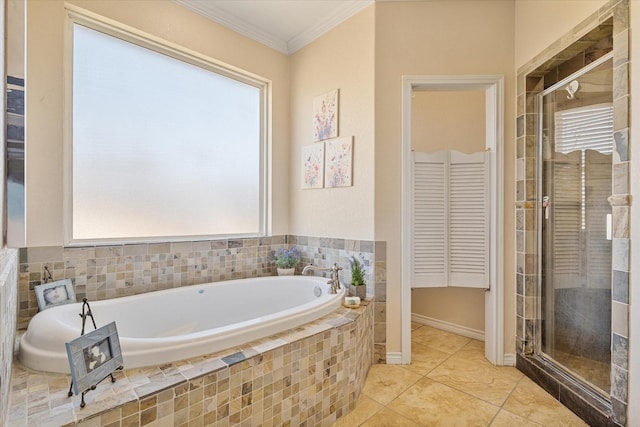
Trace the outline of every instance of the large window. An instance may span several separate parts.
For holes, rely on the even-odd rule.
[[[265,233],[266,167],[266,83],[188,54],[183,56],[173,47],[164,48],[158,42],[147,43],[138,35],[117,37],[75,22],[72,27],[73,43],[72,67],[71,156],[70,193],[67,220],[67,243],[170,240],[236,236],[255,236]]]

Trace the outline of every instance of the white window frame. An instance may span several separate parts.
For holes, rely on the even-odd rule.
[[[65,5],[67,16],[67,22],[65,30],[64,87],[63,165],[63,184],[64,188],[63,219],[64,246],[108,245],[112,244],[178,241],[190,241],[267,236],[271,234],[271,103],[272,84],[270,80],[237,68],[155,36],[143,32],[139,30],[72,5]],[[112,239],[73,239],[73,144],[73,36],[75,23],[89,28],[215,73],[255,87],[260,90],[260,175],[259,228],[257,233],[246,234],[182,236],[136,237]]]

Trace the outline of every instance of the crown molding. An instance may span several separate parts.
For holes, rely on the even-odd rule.
[[[374,3],[375,0],[359,0],[357,1],[344,3],[330,15],[291,39],[287,43],[287,48],[288,54],[292,54],[329,31],[347,19]]]
[[[286,41],[280,39],[254,26],[250,25],[216,6],[211,2],[204,0],[173,0],[178,4],[193,11],[226,27],[250,38],[287,55],[289,54]]]
[[[332,13],[290,40],[284,40],[245,22],[216,6],[214,2],[203,0],[172,0],[182,6],[256,41],[274,49],[286,55],[290,55],[313,41],[344,21],[375,2],[375,0],[357,0],[344,3]]]

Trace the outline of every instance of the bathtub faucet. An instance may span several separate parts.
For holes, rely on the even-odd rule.
[[[302,271],[302,275],[305,275],[309,270],[320,271],[331,271],[331,279],[327,282],[330,286],[330,294],[336,294],[337,290],[341,289],[339,278],[339,271],[343,269],[336,264],[338,263],[334,263],[332,267],[328,268],[322,267],[318,267],[311,264],[304,267]]]

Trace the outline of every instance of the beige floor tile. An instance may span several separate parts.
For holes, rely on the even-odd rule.
[[[471,339],[427,326],[424,326],[414,331],[413,330],[411,335],[412,341],[435,349],[449,354],[453,354],[471,341]]]
[[[423,375],[427,374],[451,356],[450,354],[446,353],[424,345],[417,342],[413,342],[412,345],[411,364],[403,366],[407,369]]]
[[[419,328],[423,326],[423,325],[413,322],[411,322],[411,329],[412,331]]]
[[[586,426],[586,424],[572,412],[561,404],[527,377],[523,377],[517,385],[505,403],[503,409],[527,419],[531,421],[536,422],[548,427],[561,426]]]
[[[333,426],[336,427],[348,427],[359,426],[372,416],[377,416],[377,414],[380,410],[385,409],[383,405],[365,395],[361,395],[357,402],[355,409],[345,416],[340,418]]]
[[[419,427],[420,425],[387,408],[385,408],[369,418],[366,422],[360,425],[360,427]]]
[[[499,410],[498,407],[442,384],[436,382],[428,378],[423,378],[389,404],[388,408],[423,426],[487,426]]]
[[[523,375],[520,371],[512,367],[496,367],[486,360],[484,353],[478,350],[477,345],[467,345],[450,357],[444,362],[427,374],[429,378],[486,401],[494,405],[501,406],[505,401]]]
[[[371,366],[364,385],[362,393],[380,403],[386,405],[407,389],[418,381],[423,376],[410,371],[403,367],[395,365],[388,365],[379,364]]]
[[[500,411],[489,426],[494,427],[515,427],[513,426],[522,427],[540,427],[541,424],[536,423],[504,410],[500,410]]]

